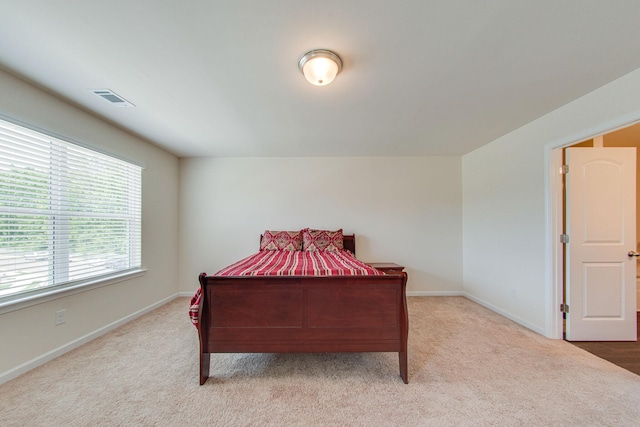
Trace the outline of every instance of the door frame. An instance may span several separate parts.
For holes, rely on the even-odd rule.
[[[560,311],[560,305],[563,301],[564,270],[563,249],[560,238],[563,228],[564,207],[563,198],[563,180],[559,170],[562,165],[562,149],[590,139],[634,125],[640,124],[640,111],[599,125],[547,144],[544,149],[545,171],[545,226],[546,230],[545,249],[546,254],[545,325],[545,337],[556,339],[563,339],[563,317]]]

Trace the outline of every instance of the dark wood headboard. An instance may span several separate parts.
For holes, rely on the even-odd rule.
[[[345,235],[347,234],[343,235],[343,243],[344,249],[348,250],[354,254],[354,256],[356,255],[355,240],[355,234],[353,234]],[[259,243],[261,243],[263,236],[261,233]]]
[[[355,255],[356,254],[355,245],[355,234],[352,234],[348,235],[343,235],[344,241],[343,240],[344,249],[348,250],[354,254]]]

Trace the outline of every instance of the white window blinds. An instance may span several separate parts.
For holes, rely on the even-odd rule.
[[[141,267],[141,167],[124,161],[5,121],[0,120],[0,300],[9,296],[77,283]]]

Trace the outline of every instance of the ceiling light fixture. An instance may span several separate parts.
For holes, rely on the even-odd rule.
[[[305,77],[308,82],[316,86],[325,86],[332,82],[336,76],[342,69],[342,60],[337,54],[329,50],[317,49],[306,53],[298,60],[298,67]]]

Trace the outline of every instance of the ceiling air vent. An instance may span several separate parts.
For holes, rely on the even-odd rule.
[[[104,99],[108,101],[113,105],[121,107],[134,107],[135,105],[129,102],[109,89],[91,89],[90,91]]]

